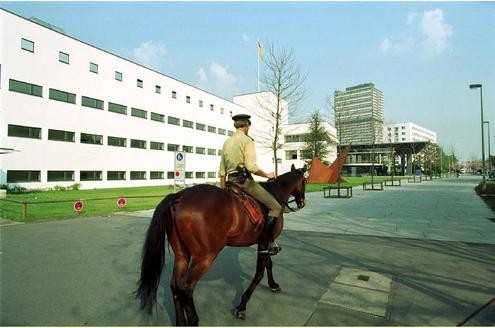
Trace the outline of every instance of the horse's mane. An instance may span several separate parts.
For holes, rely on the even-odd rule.
[[[275,179],[270,181],[264,182],[260,182],[260,185],[271,194],[272,194],[279,203],[284,206],[285,202],[280,194],[279,190],[283,188],[291,183],[293,183],[295,176],[301,170],[297,169],[296,170],[292,170],[283,174],[279,176]]]

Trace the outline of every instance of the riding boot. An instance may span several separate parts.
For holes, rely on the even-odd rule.
[[[268,216],[266,221],[262,235],[259,242],[259,246],[258,251],[261,253],[265,253],[267,252],[270,256],[278,254],[282,250],[273,240],[272,242],[272,237],[273,233],[272,232],[276,222],[277,218],[272,216]]]

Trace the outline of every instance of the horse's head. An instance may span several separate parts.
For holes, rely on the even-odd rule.
[[[305,206],[305,187],[306,183],[305,172],[307,171],[307,167],[305,164],[303,168],[297,169],[295,167],[292,163],[291,169],[291,173],[294,177],[294,182],[292,190],[290,194],[293,196],[299,210]]]

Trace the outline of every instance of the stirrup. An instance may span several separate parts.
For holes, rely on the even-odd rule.
[[[273,256],[278,254],[282,249],[276,242],[274,242],[269,244],[268,249],[264,250],[258,251],[258,253],[263,254],[267,253],[269,256]]]

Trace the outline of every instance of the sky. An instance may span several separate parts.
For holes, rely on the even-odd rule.
[[[302,121],[318,109],[327,120],[333,121],[333,112],[326,99],[333,99],[334,91],[364,83],[372,83],[383,92],[385,123],[413,122],[437,133],[437,141],[449,154],[452,150],[460,160],[481,159],[481,111],[479,90],[469,90],[469,84],[481,83],[483,87],[484,120],[490,121],[491,154],[495,153],[495,2],[176,2],[0,2],[0,7],[25,17],[36,17],[64,29],[68,35],[230,100],[234,95],[257,92],[257,40],[265,47],[271,43],[277,48],[291,49],[300,72],[307,75],[304,86],[307,91],[304,99],[298,103],[292,121]]]

